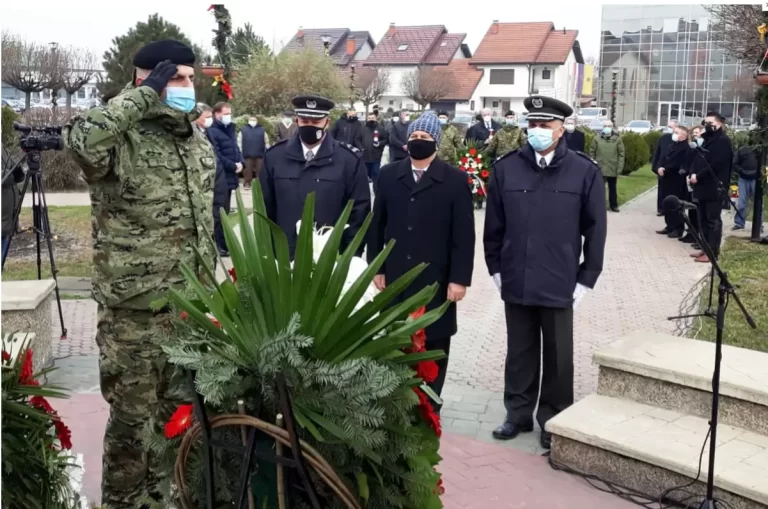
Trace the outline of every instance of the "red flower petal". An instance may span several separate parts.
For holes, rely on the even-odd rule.
[[[232,283],[236,283],[237,279],[236,273],[234,267],[230,269],[229,270],[228,272],[232,279]]]
[[[220,322],[216,319],[212,317],[211,316],[210,320],[214,325],[220,328],[221,328],[221,326]]]
[[[23,385],[37,385],[36,381],[33,377],[33,366],[32,359],[33,353],[31,349],[26,349],[25,356],[19,377],[19,383]]]
[[[192,425],[193,419],[193,405],[189,404],[179,406],[165,425],[164,429],[166,438],[171,439],[184,433]]]
[[[72,448],[71,435],[71,430],[59,419],[54,422],[57,437],[61,443],[62,448],[68,450]]]
[[[436,491],[438,495],[442,495],[445,493],[445,489],[443,485],[443,480],[441,476],[438,480],[437,485],[437,489]]]
[[[55,412],[53,408],[45,398],[41,396],[34,396],[30,398],[30,403],[31,405],[44,411],[49,414],[54,414]]]
[[[462,164],[466,164],[468,161],[469,160],[465,157],[462,157],[460,160]]]
[[[477,154],[477,150],[474,148],[470,148],[469,150],[469,154],[473,156],[475,156]]]
[[[186,311],[182,311],[180,314],[180,319],[182,320],[186,320],[188,317],[188,313]]]
[[[417,368],[417,375],[425,381],[423,382],[429,383],[433,382],[438,377],[439,369],[435,361],[429,360],[418,363]]]
[[[489,176],[489,171],[485,170],[484,169],[481,173],[481,177],[487,179]]]

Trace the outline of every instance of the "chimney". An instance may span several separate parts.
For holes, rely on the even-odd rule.
[[[346,44],[346,53],[348,56],[352,56],[355,54],[356,46],[356,41],[353,39],[347,39]]]
[[[303,42],[304,33],[303,29],[304,28],[300,26],[298,29],[297,36],[298,39],[302,42]]]
[[[497,20],[493,20],[490,31],[491,34],[497,34],[499,29],[499,24],[498,26],[499,21]]]
[[[563,35],[566,35],[566,29],[567,28],[563,27]]]
[[[387,36],[392,37],[395,33],[396,29],[395,28],[395,24],[396,23],[392,22],[386,34]]]

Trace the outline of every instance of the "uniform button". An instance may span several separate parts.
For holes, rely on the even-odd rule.
[[[407,259],[410,260],[411,260],[411,255],[409,255],[411,254],[407,255]]]
[[[412,226],[409,226],[407,227],[408,231],[412,231],[413,227],[412,229]]]
[[[410,201],[413,202],[415,201],[415,197],[411,197]]]

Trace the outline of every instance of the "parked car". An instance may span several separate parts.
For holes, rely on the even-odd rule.
[[[528,119],[527,121],[528,114],[526,111],[525,113],[521,113],[517,118],[518,122],[518,127],[521,129],[527,129],[528,127]]]
[[[587,127],[593,131],[598,133],[602,131],[603,127],[603,123],[605,119],[601,118],[592,118],[586,126]]]
[[[474,123],[474,115],[470,113],[456,113],[452,121],[451,122],[458,128],[460,132],[465,133],[468,128]]]
[[[593,108],[583,108],[578,111],[576,117],[577,125],[589,126],[595,118],[601,120],[608,118],[608,112],[607,108],[591,107]]]
[[[632,132],[640,134],[644,134],[649,132],[653,130],[654,128],[653,124],[649,121],[645,120],[634,120],[627,123],[622,132]]]
[[[11,108],[15,112],[19,113],[23,112],[24,108],[24,103],[17,100],[11,99],[2,99],[2,106]]]

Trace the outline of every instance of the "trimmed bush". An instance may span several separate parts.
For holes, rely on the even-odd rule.
[[[17,121],[18,117],[17,113],[7,106],[2,108],[2,145],[8,148],[16,144],[16,133],[13,128],[13,122]]]
[[[656,150],[659,140],[663,136],[663,132],[656,130],[654,130],[642,135],[649,148],[649,152],[652,157]]]
[[[733,151],[734,153],[744,146],[750,145],[750,136],[748,131],[734,131],[729,129],[726,132],[731,139]]]
[[[575,129],[585,134],[585,151],[588,151],[592,141],[596,134],[593,130],[587,127],[583,126],[579,126]]]
[[[621,137],[625,147],[625,164],[621,175],[629,175],[650,161],[650,152],[648,144],[640,134],[630,132],[624,133]]]

